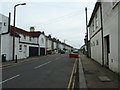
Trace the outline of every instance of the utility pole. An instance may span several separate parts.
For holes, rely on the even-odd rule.
[[[88,29],[87,22],[88,24],[87,19],[87,7],[85,8],[86,18],[86,47],[87,51],[86,54],[88,58]]]

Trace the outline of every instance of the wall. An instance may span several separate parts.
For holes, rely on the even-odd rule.
[[[101,48],[102,44],[101,31],[99,32],[90,40],[91,46],[91,58],[100,63],[101,65],[102,63],[102,46]]]
[[[109,40],[110,44],[110,48],[109,61],[109,68],[114,71],[117,72],[118,72],[118,5],[120,5],[119,3],[116,7],[113,8],[112,2],[104,2],[102,3],[103,11],[103,29],[104,29],[103,31],[104,37],[108,35],[110,36],[110,42]],[[106,56],[105,53],[104,56]]]
[[[39,37],[39,43],[40,47],[46,48],[46,38],[42,33]],[[42,39],[43,39],[43,40],[42,41]]]
[[[93,18],[89,28],[89,35],[90,33],[89,37],[90,35],[90,39],[91,53],[91,58],[98,62],[98,63],[102,64],[102,42],[101,29],[101,21],[100,12],[100,8],[99,6],[98,11],[97,9],[95,16],[94,14],[94,18]],[[96,15],[97,13],[98,21],[98,25],[96,28],[96,17],[95,19]],[[94,27],[93,25],[94,22]]]
[[[6,60],[9,61],[7,60],[12,60],[12,53],[11,49],[12,51],[11,45],[12,47],[12,37],[11,39],[9,34],[5,34],[7,35],[2,35],[1,39],[2,43],[1,48],[2,48],[1,52],[2,54],[6,54]]]

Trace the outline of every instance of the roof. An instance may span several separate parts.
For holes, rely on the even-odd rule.
[[[40,31],[35,32],[31,32],[18,28],[19,27],[10,26],[10,32],[12,36],[13,34],[13,30],[15,30],[15,36],[18,37],[19,37],[19,34],[21,34],[33,37],[39,37],[41,33]]]
[[[88,24],[88,28],[89,27],[93,19],[94,18],[97,11],[101,3],[102,2],[96,2],[95,6],[90,19]]]

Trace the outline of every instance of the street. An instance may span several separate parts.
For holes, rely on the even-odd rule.
[[[68,54],[54,54],[56,55],[52,55],[46,56],[41,58],[41,57],[37,60],[30,62],[19,64],[15,66],[7,67],[9,68],[4,68],[2,71],[2,82],[0,82],[1,85],[2,83],[2,88],[67,88],[70,78],[73,66],[76,59],[74,58],[69,58]]]

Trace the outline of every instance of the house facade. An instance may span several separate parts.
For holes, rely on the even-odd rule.
[[[39,37],[39,42],[40,52],[40,56],[42,56],[46,55],[46,37],[44,33],[45,32],[41,32],[40,36]]]
[[[99,2],[97,2],[94,9],[92,14],[88,25],[89,29],[90,44],[91,48],[91,58],[95,60],[101,64],[103,64],[102,56],[103,54],[102,50],[103,46],[102,41],[102,32],[101,17],[101,7],[100,9],[101,3]]]
[[[52,40],[51,35],[47,35],[49,36],[46,36],[46,52],[47,54],[51,54],[52,52]]]
[[[119,40],[118,36],[119,38],[118,32],[119,34],[119,27],[120,27],[118,22],[119,22],[120,19],[119,18],[120,12],[119,14],[120,8],[119,10],[120,6],[120,3],[118,1],[114,0],[111,2],[105,2],[102,0],[100,1],[102,2],[96,2],[94,9],[92,14],[88,25],[89,27],[90,44],[91,48],[91,58],[95,60],[101,64],[107,67],[111,70],[115,72],[120,73],[119,68],[119,58],[118,60],[119,56],[119,48],[118,44]]]
[[[104,64],[112,70],[116,72],[119,72],[120,73],[118,65],[119,63],[118,58],[119,56],[118,49],[119,51],[118,47],[119,49],[118,43],[119,42],[118,39],[119,34],[118,36],[119,26],[120,28],[119,23],[120,18],[119,20],[120,12],[119,14],[120,10],[120,3],[116,0],[112,0],[112,2],[102,2],[102,9],[103,25],[103,31],[104,47]]]
[[[12,51],[11,53],[12,49],[13,48],[9,48],[13,45],[9,42],[12,42],[11,38],[12,40],[12,38],[10,36],[9,32],[10,24],[10,14],[9,12],[9,17],[5,16],[1,14],[0,15],[0,34],[1,32],[0,37],[0,55],[1,57],[0,62],[1,62],[3,57],[6,57],[6,59],[12,58],[11,57],[12,53],[11,55]],[[6,44],[7,41],[8,44]],[[9,37],[10,37],[10,38],[9,39]]]

